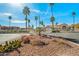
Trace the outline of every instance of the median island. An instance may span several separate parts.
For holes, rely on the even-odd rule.
[[[6,42],[4,43],[6,44],[0,45],[0,55],[6,56],[4,55],[9,56],[64,56],[62,55],[67,56],[76,56],[74,55],[78,56],[79,54],[79,45],[76,43],[66,40],[62,38],[51,37],[43,35],[39,36],[40,35],[24,35],[20,38],[22,39]]]

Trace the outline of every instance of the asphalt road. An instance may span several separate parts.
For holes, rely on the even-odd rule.
[[[53,36],[66,38],[69,40],[79,43],[79,33],[42,33],[44,34]]]
[[[5,43],[5,41],[9,41],[17,39],[20,39],[22,35],[29,35],[27,34],[0,34],[0,44]]]
[[[79,33],[43,33],[43,34],[55,36],[59,37],[68,38],[70,39],[68,40],[74,41],[78,43],[79,43]],[[22,35],[29,35],[27,34],[21,33],[23,34],[0,34],[0,44],[5,43],[3,42],[13,40],[21,38]]]

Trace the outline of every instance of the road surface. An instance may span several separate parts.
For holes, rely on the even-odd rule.
[[[79,43],[79,33],[44,33],[42,34],[50,35],[58,37],[61,37],[66,38],[72,41]]]
[[[79,43],[79,33],[42,33],[48,35],[57,36],[58,37],[69,38],[69,40],[73,41],[77,41],[75,42]],[[29,35],[27,34],[23,34],[25,33],[21,34],[0,34],[0,44],[5,43],[3,42],[13,40],[21,38],[22,35]]]
[[[0,44],[5,43],[5,41],[15,40],[16,39],[20,39],[22,35],[29,35],[27,34],[0,34]]]

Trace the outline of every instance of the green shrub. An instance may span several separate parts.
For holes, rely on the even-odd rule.
[[[17,40],[15,40],[13,47],[17,48],[21,46],[21,41]]]
[[[4,52],[5,50],[4,51],[4,46],[2,45],[0,45],[0,52]]]
[[[8,41],[6,41],[5,44],[6,45],[8,46]]]
[[[12,49],[11,43],[10,45],[9,43],[7,47],[7,45],[3,46],[6,48],[4,48],[5,52],[11,51]]]
[[[0,45],[0,52],[7,52],[12,51],[12,50],[17,48],[21,46],[21,41],[20,40],[16,40],[14,41],[8,41],[10,42],[6,41],[5,44],[6,45]]]
[[[60,32],[60,30],[53,30],[52,28],[52,31],[53,33]]]

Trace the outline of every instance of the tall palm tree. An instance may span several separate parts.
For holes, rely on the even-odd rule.
[[[45,26],[43,21],[40,21],[40,25],[42,25],[44,27]]]
[[[54,25],[55,17],[51,16],[50,20],[52,24],[52,28],[54,31]]]
[[[56,22],[56,25],[58,25],[58,22]]]
[[[49,5],[51,9],[51,16],[50,20],[52,24],[52,28],[54,31],[54,25],[55,17],[53,15],[53,9],[54,3],[49,3]]]
[[[26,27],[26,32],[27,30],[27,17],[30,13],[30,9],[26,6],[25,8],[24,6],[23,13],[25,15]]]
[[[37,29],[37,24],[38,16],[35,16],[36,26]]]
[[[30,26],[33,28],[31,29],[34,29],[34,25]]]
[[[50,9],[51,7],[51,13],[53,17],[53,9],[54,3],[49,3]]]
[[[39,20],[39,28],[40,26],[40,16],[38,16]]]
[[[30,27],[30,19],[28,19],[28,27]]]
[[[75,17],[76,13],[74,12],[72,12],[73,20],[73,32],[75,28]]]
[[[41,26],[40,21],[40,16],[38,16],[39,20],[39,28],[38,26],[39,33],[39,37],[41,34],[41,29],[40,24]]]
[[[46,31],[45,26],[43,19],[41,22],[40,20],[40,25],[41,25],[43,29],[41,30],[45,31],[45,29]]]
[[[8,17],[9,21],[9,29],[10,31],[11,22],[12,16],[10,16]]]

